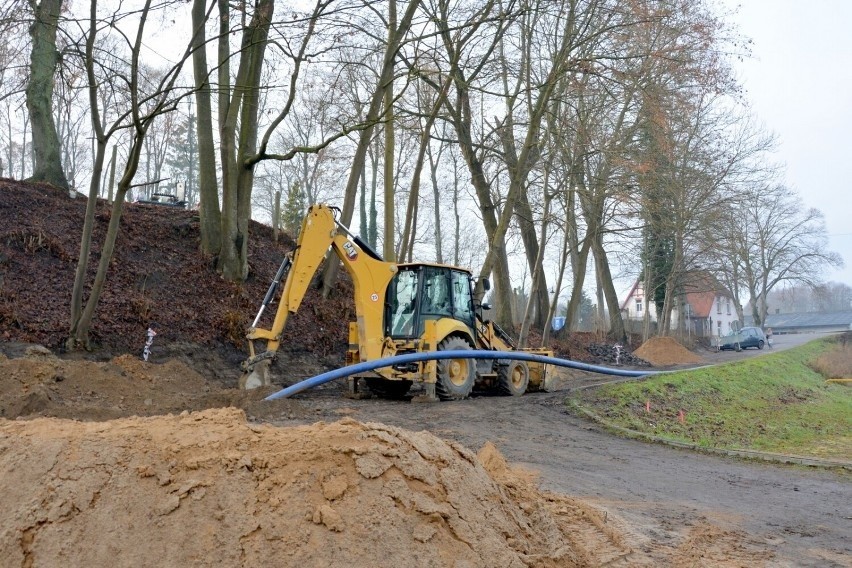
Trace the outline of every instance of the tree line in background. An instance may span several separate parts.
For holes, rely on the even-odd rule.
[[[729,28],[714,3],[702,0],[318,0],[303,10],[276,0],[236,3],[208,0],[114,3],[17,0],[0,9],[0,175],[47,181],[63,188],[82,189],[88,182],[88,203],[72,300],[68,347],[85,346],[114,246],[123,205],[128,196],[184,181],[188,198],[199,209],[202,252],[215,257],[221,276],[238,282],[248,276],[249,221],[254,214],[294,231],[307,204],[323,201],[340,206],[342,219],[391,261],[429,260],[473,267],[494,281],[495,320],[503,326],[520,320],[521,345],[532,326],[544,330],[544,342],[561,298],[566,299],[566,329],[576,329],[591,303],[613,337],[623,339],[625,331],[614,279],[632,275],[644,281],[664,335],[672,328],[671,316],[690,272],[709,269],[742,304],[750,304],[757,324],[766,318],[768,293],[791,284],[817,285],[823,268],[842,264],[838,255],[827,250],[823,219],[784,184],[783,169],[772,161],[775,140],[754,122],[731,70],[729,56],[746,56],[746,43]],[[112,201],[112,216],[93,285],[85,290],[96,198]],[[329,262],[324,278],[324,293],[331,293],[338,264]],[[584,295],[593,281],[596,304]]]

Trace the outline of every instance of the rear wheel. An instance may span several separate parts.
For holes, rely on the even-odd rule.
[[[475,380],[475,361],[471,359],[449,359],[437,361],[437,370],[436,395],[442,400],[460,400],[466,398],[472,390]],[[443,340],[438,346],[439,351],[470,350],[473,348],[468,341],[460,337],[452,336]]]
[[[381,398],[396,399],[401,399],[407,394],[412,384],[411,380],[392,380],[374,377],[370,377],[365,380],[368,387],[372,393]]]
[[[520,396],[526,393],[529,382],[529,369],[527,364],[522,361],[511,361],[506,365],[501,365],[498,370],[498,389],[501,394],[513,396]]]

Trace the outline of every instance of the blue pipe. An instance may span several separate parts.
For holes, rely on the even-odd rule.
[[[536,362],[603,374],[628,377],[640,377],[657,374],[662,371],[636,371],[616,369],[564,359],[544,356],[521,351],[459,350],[446,351],[410,353],[371,361],[362,362],[323,373],[290,386],[268,396],[264,400],[268,401],[288,397],[306,390],[334,380],[358,373],[394,365],[424,361],[466,358],[471,359],[506,359]]]

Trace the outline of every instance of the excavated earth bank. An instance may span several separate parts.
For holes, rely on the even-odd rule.
[[[469,450],[425,432],[416,433],[376,423],[361,423],[350,419],[287,429],[247,423],[244,412],[232,408],[165,416],[84,423],[59,419],[0,422],[0,505],[5,512],[0,527],[0,555],[7,566],[105,566],[109,565],[158,566],[587,566],[629,557],[630,552],[614,525],[605,525],[593,510],[567,498],[545,498],[525,475],[513,472],[493,445],[484,446],[481,460]],[[581,519],[598,534],[596,539],[583,538],[577,531]]]
[[[494,445],[486,442],[477,456],[455,442],[446,442],[431,433],[351,420],[290,427],[257,423],[316,420],[321,403],[288,399],[263,402],[264,391],[240,392],[206,380],[180,360],[151,365],[126,354],[104,362],[61,360],[40,346],[29,346],[19,358],[0,357],[0,547],[2,566],[407,566],[759,566],[769,565],[773,554],[744,546],[743,536],[704,522],[686,529],[682,539],[660,542],[643,535],[646,531],[586,501],[538,490],[537,475],[508,466]]]

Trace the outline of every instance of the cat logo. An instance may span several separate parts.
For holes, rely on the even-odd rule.
[[[351,242],[347,242],[342,245],[348,259],[352,261],[356,260],[358,253],[356,249]]]

